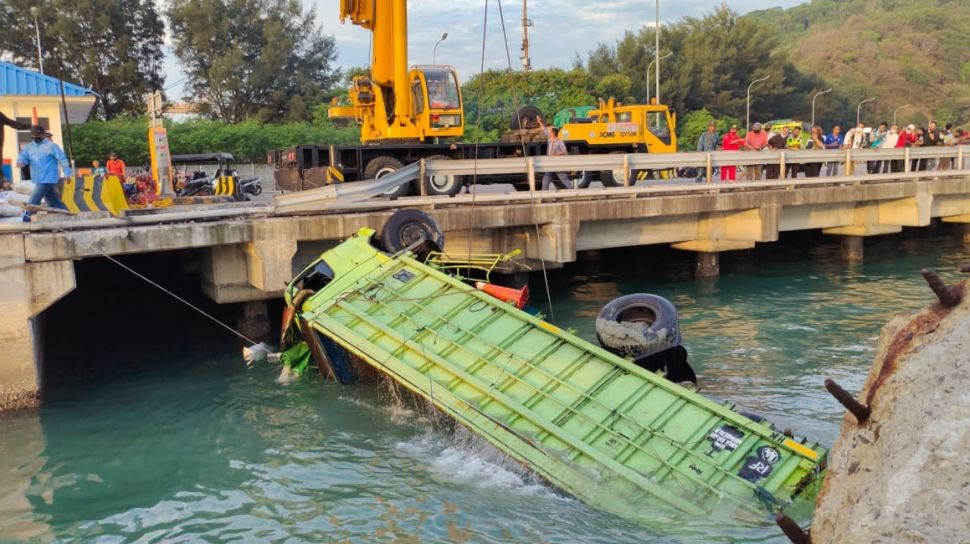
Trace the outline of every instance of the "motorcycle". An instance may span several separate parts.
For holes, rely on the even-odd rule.
[[[242,193],[254,196],[257,196],[261,194],[263,190],[261,184],[261,177],[256,177],[254,178],[244,179],[240,181],[240,189]]]

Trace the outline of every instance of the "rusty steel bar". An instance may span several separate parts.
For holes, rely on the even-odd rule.
[[[809,534],[805,531],[791,518],[783,513],[778,513],[775,519],[776,523],[792,544],[811,544],[811,540]]]
[[[864,405],[857,400],[849,393],[833,380],[827,378],[824,383],[826,389],[851,413],[856,417],[857,421],[861,424],[866,422],[870,415],[870,408]]]
[[[946,308],[951,308],[960,303],[961,297],[959,293],[946,286],[935,270],[928,268],[922,268],[921,273],[931,289],[937,296],[942,306]]]

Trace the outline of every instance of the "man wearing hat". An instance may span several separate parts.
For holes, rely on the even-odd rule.
[[[64,177],[69,177],[71,173],[70,164],[61,148],[46,136],[46,131],[41,125],[33,125],[31,129],[31,136],[33,141],[25,146],[18,159],[17,166],[21,168],[30,166],[32,182],[36,185],[34,191],[28,202],[29,205],[38,205],[44,200],[53,208],[67,209],[60,198],[58,184],[61,177],[59,173],[59,166],[63,173]],[[24,222],[29,222],[31,217],[31,211],[26,211],[23,218]]]

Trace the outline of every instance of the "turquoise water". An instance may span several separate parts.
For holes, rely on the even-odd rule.
[[[311,377],[285,386],[276,382],[278,370],[264,364],[247,370],[232,342],[215,329],[201,324],[190,340],[141,345],[142,355],[110,359],[53,385],[43,410],[0,417],[0,540],[139,542],[241,541],[406,542],[786,542],[773,526],[751,529],[689,520],[682,526],[648,530],[597,511],[555,492],[486,446],[419,407],[402,406],[389,388],[377,385],[338,387]],[[645,290],[669,297],[680,310],[684,337],[705,392],[767,416],[773,423],[830,444],[836,439],[842,413],[820,384],[830,376],[854,392],[862,385],[880,328],[893,314],[922,307],[932,296],[917,273],[921,266],[936,266],[950,282],[958,278],[954,266],[970,259],[957,228],[943,227],[866,240],[866,262],[848,267],[840,261],[838,239],[811,235],[790,236],[754,251],[724,254],[721,277],[715,281],[693,281],[691,255],[658,248],[609,251],[583,255],[579,262],[549,274],[557,322],[593,340],[592,320],[602,305],[618,295]],[[532,284],[534,303],[544,305],[544,290],[538,273]],[[57,351],[65,368],[74,364]]]

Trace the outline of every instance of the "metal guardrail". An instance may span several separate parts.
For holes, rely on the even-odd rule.
[[[402,198],[397,204],[386,201],[364,201],[406,183],[419,180],[422,197],[433,199],[447,199],[448,204],[459,204],[467,199],[460,197],[427,197],[427,178],[432,175],[481,176],[505,175],[525,177],[531,192],[520,195],[477,195],[471,199],[479,203],[490,201],[510,202],[522,200],[535,200],[536,174],[551,171],[614,171],[623,182],[623,188],[607,188],[595,194],[600,198],[615,194],[641,195],[669,191],[665,189],[635,187],[634,171],[691,167],[706,171],[709,180],[714,167],[731,165],[738,166],[777,164],[783,173],[787,164],[828,163],[855,164],[866,161],[903,160],[903,172],[857,176],[788,179],[742,183],[719,183],[715,185],[743,189],[855,182],[863,179],[881,182],[935,176],[970,175],[970,171],[963,170],[970,155],[970,146],[909,148],[882,150],[823,150],[736,152],[653,154],[644,153],[556,156],[469,160],[421,160],[377,180],[338,184],[277,196],[274,209],[277,214],[306,213],[331,210],[381,209],[420,204],[412,198]],[[911,173],[912,161],[919,159],[948,159],[953,161],[953,170]],[[540,200],[559,200],[571,198],[589,198],[596,189],[586,189],[541,193]],[[694,190],[681,185],[674,186],[673,191],[709,190],[711,184],[705,184]],[[631,194],[616,189],[634,189]]]

